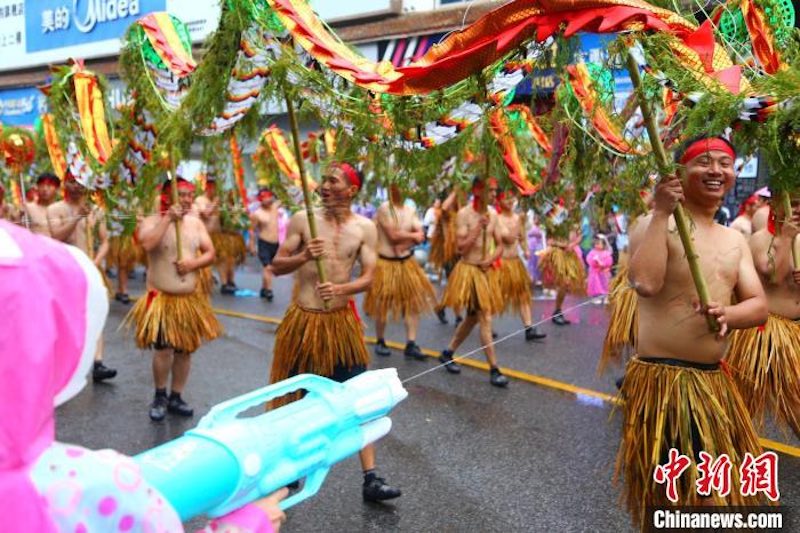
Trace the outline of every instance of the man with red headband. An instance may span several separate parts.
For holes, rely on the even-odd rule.
[[[38,176],[36,190],[37,194],[37,198],[35,202],[25,202],[25,213],[30,230],[34,233],[47,236],[51,236],[51,232],[48,221],[47,212],[48,207],[55,201],[57,190],[60,186],[61,180],[53,174],[46,173]]]
[[[398,185],[392,183],[389,187],[390,201],[382,204],[377,210],[375,220],[378,238],[378,259],[373,282],[364,300],[364,312],[374,319],[377,338],[375,354],[388,357],[391,353],[385,342],[384,335],[389,313],[395,319],[402,318],[405,324],[407,342],[404,352],[405,356],[421,360],[427,358],[416,343],[420,314],[431,312],[436,304],[435,291],[424,271],[414,258],[413,247],[423,242],[425,238],[421,223],[414,209],[405,205],[403,196]]]
[[[756,211],[753,216],[752,223],[752,232],[754,233],[767,228],[770,215],[770,202],[772,195],[770,189],[767,187],[762,187],[755,192],[754,195],[757,199],[756,206],[757,204]]]
[[[272,192],[267,189],[263,188],[258,191],[259,208],[250,215],[251,224],[250,241],[250,251],[253,256],[257,253],[262,265],[262,287],[260,296],[270,302],[273,300],[272,283],[273,274],[270,266],[279,248],[279,229],[278,225],[279,215],[278,209],[279,205]]]
[[[529,341],[545,338],[546,334],[539,332],[537,328],[532,325],[532,301],[531,278],[525,265],[519,255],[520,248],[527,262],[530,257],[531,253],[528,247],[527,233],[523,216],[514,212],[516,197],[511,189],[498,194],[497,207],[501,238],[499,245],[502,249],[502,255],[500,268],[492,271],[492,275],[496,277],[505,303],[504,312],[513,309],[520,317],[525,328],[525,339]]]
[[[715,223],[714,215],[736,178],[734,169],[735,153],[729,142],[716,136],[687,142],[677,153],[677,161],[683,168],[684,180],[668,175],[656,186],[654,211],[641,219],[632,233],[629,277],[638,294],[639,313],[636,356],[629,361],[620,394],[625,398],[623,432],[618,459],[619,468],[624,471],[626,502],[636,524],[644,523],[647,508],[669,505],[665,488],[653,479],[658,466],[667,463],[672,447],[698,465],[702,450],[717,458],[726,453],[737,473],[747,452],[759,457],[761,450],[757,435],[733,381],[720,365],[727,349],[727,335],[731,330],[759,326],[767,319],[766,299],[745,238],[737,231]],[[701,309],[688,264],[672,215],[679,201],[692,221],[691,230],[701,272],[709,286],[710,304]],[[695,486],[696,470],[678,480],[679,505],[712,503],[699,495]],[[729,497],[712,496],[715,504],[757,505],[757,498],[742,496],[739,476],[733,476]],[[719,333],[709,332],[708,316],[719,325]]]
[[[749,239],[753,232],[753,217],[758,208],[759,201],[757,195],[751,195],[741,204],[738,215],[731,224],[730,227],[742,233],[745,237]]]
[[[270,381],[275,383],[298,374],[309,373],[323,376],[342,382],[364,372],[370,360],[364,338],[363,326],[357,313],[353,296],[368,289],[374,278],[377,236],[375,226],[369,219],[351,212],[351,203],[361,189],[363,177],[348,163],[335,163],[325,172],[318,190],[322,199],[322,208],[314,212],[318,236],[312,240],[306,211],[297,212],[290,220],[287,235],[272,263],[273,273],[279,276],[295,272],[293,299],[276,333]],[[402,493],[375,474],[375,445],[369,445],[360,452],[361,465],[364,472],[363,497],[365,501],[382,501],[399,497]],[[321,260],[327,279],[322,284],[315,261]],[[298,397],[283,397],[273,404],[274,408]],[[359,276],[353,280],[353,272],[357,259],[361,266]]]
[[[198,291],[198,271],[214,262],[214,249],[209,235],[200,219],[192,215],[194,185],[178,176],[178,204],[172,204],[171,181],[164,182],[160,202],[160,213],[146,217],[138,229],[139,239],[148,256],[147,294],[139,299],[126,318],[126,324],[135,327],[136,342],[139,349],[155,349],[152,367],[155,387],[154,400],[148,412],[152,421],[162,421],[167,412],[186,417],[193,416],[193,411],[181,397],[187,382],[191,365],[191,356],[203,343],[214,339],[222,334],[222,328],[215,316],[207,296]],[[180,259],[177,246],[176,230],[180,222]],[[167,397],[167,386],[171,374],[171,393]]]
[[[109,249],[109,240],[103,211],[90,203],[88,192],[68,171],[64,178],[64,200],[51,204],[47,210],[48,223],[52,238],[79,248],[90,258],[101,273],[105,259]],[[118,371],[103,365],[104,342],[102,336],[96,349],[93,371],[93,381],[98,382],[115,377]]]
[[[447,348],[441,352],[439,359],[449,373],[458,374],[461,370],[460,365],[453,361],[453,355],[477,324],[480,329],[480,337],[490,369],[490,381],[493,386],[506,387],[509,379],[500,372],[492,339],[492,316],[503,309],[504,305],[496,277],[489,275],[489,271],[502,255],[503,249],[495,243],[501,243],[501,234],[497,214],[487,207],[495,202],[498,188],[496,180],[490,178],[487,191],[483,181],[476,179],[472,187],[473,203],[459,210],[456,219],[456,231],[457,247],[460,258],[450,276],[441,302],[442,306],[452,308],[457,314],[466,309],[466,317],[459,325]]]
[[[772,202],[773,216],[768,228],[754,233],[749,243],[754,262],[766,292],[769,314],[766,325],[734,332],[726,360],[733,370],[737,385],[759,430],[763,427],[765,413],[769,411],[783,428],[789,428],[800,438],[800,318],[800,265],[794,262],[793,249],[800,250],[798,235],[800,231],[800,196],[794,193],[789,206],[785,205],[780,194]],[[787,207],[791,207],[791,212],[787,213]]]

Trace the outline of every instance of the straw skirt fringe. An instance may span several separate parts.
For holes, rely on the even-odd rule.
[[[431,312],[436,304],[436,298],[435,291],[424,271],[412,256],[403,260],[394,260],[378,259],[372,284],[365,297],[364,304],[364,311],[368,316],[385,321],[390,314],[393,319],[403,318],[408,315],[418,315]]]
[[[581,260],[573,251],[551,246],[541,254],[539,261],[539,265],[544,286],[549,289],[565,289],[570,293],[577,295],[586,295],[586,274],[584,266]]]
[[[505,304],[502,312],[512,311],[518,314],[524,306],[530,307],[532,302],[531,278],[526,266],[519,257],[508,259],[502,259],[499,269],[492,269],[489,273],[490,277],[496,278],[495,283],[499,286],[501,294]]]
[[[491,276],[480,268],[460,261],[456,265],[448,279],[447,285],[442,297],[441,307],[451,307],[458,314],[465,309],[469,312],[483,311],[492,314],[500,313],[504,306],[496,276]]]
[[[215,251],[216,257],[215,261],[218,263],[232,260],[237,266],[245,263],[247,252],[243,237],[240,233],[223,231],[224,232],[214,232],[210,234]]]
[[[610,316],[608,329],[604,341],[597,373],[603,373],[611,362],[620,364],[624,355],[635,350],[638,324],[638,297],[635,290],[628,282],[628,268],[623,266],[612,280],[609,293],[609,304]]]

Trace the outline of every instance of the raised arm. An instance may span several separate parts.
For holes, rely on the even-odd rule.
[[[100,242],[97,252],[95,255],[94,262],[99,268],[102,265],[109,251],[110,245],[108,232],[103,211],[98,209],[97,212],[98,235]]]
[[[66,242],[75,230],[81,219],[89,215],[90,211],[88,205],[84,204],[81,205],[75,216],[69,216],[69,212],[65,209],[64,204],[53,204],[47,208],[47,218],[52,238],[64,242]]]
[[[289,274],[295,271],[307,262],[315,259],[309,247],[304,245],[303,240],[304,231],[308,224],[305,212],[299,212],[291,217],[287,230],[286,239],[282,242],[276,255],[271,265],[272,273],[278,276]]]
[[[675,176],[664,180],[656,187],[655,198],[655,207],[653,213],[643,218],[637,225],[630,238],[631,259],[629,266],[629,278],[638,295],[645,297],[651,297],[656,295],[662,290],[667,269],[668,255],[668,227],[670,217],[679,201],[683,200],[683,193],[681,183]]]
[[[153,216],[145,218],[140,225],[138,231],[138,239],[143,248],[146,252],[150,252],[159,246],[167,230],[170,226],[172,221],[181,220],[182,211],[179,205],[173,205],[167,213],[159,216]]]

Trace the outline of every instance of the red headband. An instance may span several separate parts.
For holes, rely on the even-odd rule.
[[[172,204],[171,189],[172,181],[164,183],[160,197],[160,210],[162,214],[167,212]],[[178,191],[185,191],[194,192],[195,188],[194,184],[186,180],[180,179],[178,181]]]
[[[735,158],[736,154],[730,145],[722,139],[715,137],[697,140],[688,146],[681,157],[679,163],[684,164],[705,153],[713,151],[720,151],[724,152],[731,157]]]
[[[361,187],[361,180],[357,172],[350,164],[343,162],[338,162],[333,164],[334,168],[337,168],[343,171],[348,180],[350,184],[356,186],[359,190]]]
[[[257,198],[260,202],[261,201],[265,199],[270,199],[273,197],[273,193],[271,191],[267,190],[262,190],[258,192]]]
[[[483,200],[480,193],[482,192],[484,185],[484,180],[479,180],[474,183],[472,190],[473,198],[472,203],[474,211],[479,211],[481,207],[482,200]],[[488,181],[490,188],[495,187],[493,188],[498,188],[498,182],[496,178],[490,177]]]
[[[56,187],[60,186],[60,180],[51,176],[43,176],[45,177],[40,177],[37,181],[37,185],[42,183],[46,183],[48,182],[52,184]]]

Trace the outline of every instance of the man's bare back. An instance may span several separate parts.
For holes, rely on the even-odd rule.
[[[699,300],[681,242],[675,228],[674,218],[669,217],[668,259],[662,291],[651,297],[639,298],[639,327],[637,352],[640,357],[665,357],[704,363],[717,363],[724,355],[728,342],[719,339],[709,331],[706,318],[695,311],[695,303]],[[744,237],[738,232],[717,224],[706,226],[695,226],[692,234],[703,275],[708,284],[711,300],[726,305],[730,305],[736,292],[743,264],[753,263]],[[632,240],[631,250],[634,254],[653,216],[649,214],[637,221]]]
[[[749,243],[756,268],[759,273],[766,293],[769,312],[793,320],[800,319],[800,286],[794,280],[791,248],[793,240],[789,237],[775,236],[765,229],[754,234]]]
[[[403,245],[393,245],[389,239],[384,229],[385,225],[404,232],[416,232],[422,229],[421,223],[417,215],[412,208],[404,205],[391,207],[389,202],[385,202],[377,209],[375,220],[377,228],[378,242],[378,252],[379,256],[391,258],[400,258],[410,256],[410,250],[414,245],[411,241]]]
[[[350,282],[353,276],[353,269],[357,258],[361,261],[363,270],[365,262],[374,266],[377,234],[374,224],[368,219],[359,215],[352,214],[340,224],[325,218],[321,210],[316,212],[318,237],[326,242],[325,255],[322,259],[328,283],[343,284]],[[318,295],[316,287],[319,280],[315,261],[311,260],[306,262],[296,270],[295,282],[296,292],[296,303],[305,309],[324,310],[323,300]],[[290,221],[285,246],[289,247],[289,253],[294,254],[303,250],[311,239],[306,212],[302,211],[294,215]],[[330,309],[338,309],[347,305],[351,296],[337,295],[330,302]]]
[[[48,207],[29,202],[25,204],[25,209],[30,226],[30,229],[33,233],[47,236],[51,236],[51,233],[47,215]]]
[[[488,216],[489,220],[485,230],[485,239],[486,245],[484,251],[484,242],[483,231],[468,250],[462,250],[462,261],[468,264],[480,266],[491,258],[494,249],[496,233],[498,232],[498,216],[493,210],[489,209],[485,215],[478,212],[470,205],[458,210],[456,221],[456,232],[459,239],[476,230],[477,227],[482,225],[481,221],[484,216]]]
[[[175,263],[177,259],[177,247],[174,223],[170,223],[169,227],[158,245],[148,253],[149,266],[147,279],[148,287],[170,294],[189,294],[195,291],[197,282],[197,275],[195,271],[189,272],[181,276],[177,273]],[[182,251],[184,259],[197,257],[203,238],[210,240],[204,225],[199,218],[190,214],[183,217],[180,224],[181,228]],[[144,233],[152,230],[163,218],[159,215],[153,215],[145,218],[141,225],[140,231]]]
[[[210,199],[204,194],[197,197],[194,202],[195,211],[197,215],[201,220],[209,233],[215,233],[221,231],[221,220],[219,210],[219,198]]]
[[[261,206],[251,215],[251,220],[258,238],[259,239],[266,242],[275,243],[279,242],[278,217],[278,203],[274,201],[268,209]]]

